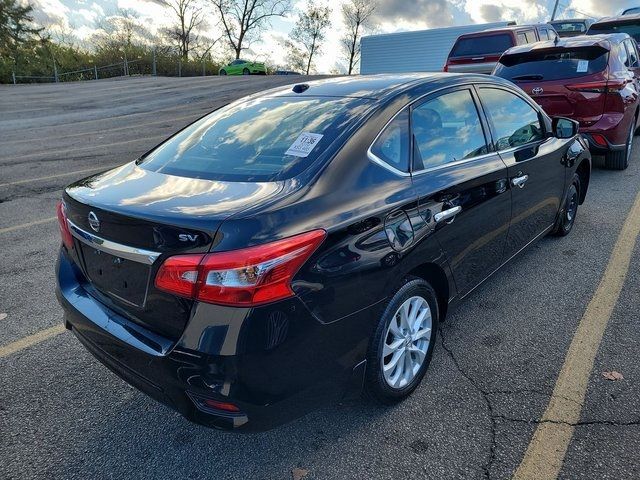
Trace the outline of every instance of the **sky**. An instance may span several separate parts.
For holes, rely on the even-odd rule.
[[[555,0],[377,0],[374,27],[367,33],[372,34],[510,20],[515,21],[519,24],[549,21]],[[28,0],[35,8],[35,19],[48,27],[53,34],[61,29],[73,33],[80,43],[90,38],[97,28],[96,23],[102,17],[117,14],[119,9],[128,9],[135,12],[141,22],[153,31],[170,24],[172,20],[170,11],[152,0]],[[262,35],[261,41],[253,43],[243,57],[257,61],[268,61],[272,64],[284,66],[286,62],[286,53],[283,42],[295,24],[297,16],[296,12],[304,8],[307,0],[292,0],[293,12],[286,17],[273,19]],[[344,69],[344,61],[340,53],[340,39],[343,34],[341,6],[346,0],[315,0],[316,4],[326,2],[331,8],[331,24],[327,31],[325,44],[315,63],[318,73],[336,73]],[[595,18],[618,13],[628,6],[640,6],[640,0],[560,0],[556,18],[570,18],[590,16]],[[204,35],[216,38],[222,34],[212,4],[207,0],[199,0],[208,13]],[[222,46],[217,52],[220,57],[225,55]]]

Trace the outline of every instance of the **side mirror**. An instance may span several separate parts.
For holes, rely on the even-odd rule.
[[[552,120],[552,124],[553,132],[554,136],[561,139],[567,139],[572,138],[579,133],[579,123],[576,121],[568,118],[562,117],[554,117]]]

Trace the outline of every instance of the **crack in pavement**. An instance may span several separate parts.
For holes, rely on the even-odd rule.
[[[605,425],[625,427],[626,426],[640,426],[640,419],[627,422],[619,422],[608,420],[601,420],[581,421],[576,423],[572,423],[546,419],[526,419],[509,417],[495,412],[490,396],[503,394],[505,395],[521,393],[531,393],[546,396],[550,398],[554,397],[553,393],[542,391],[544,390],[528,389],[502,390],[486,390],[479,385],[474,378],[463,369],[459,363],[453,351],[446,343],[443,327],[440,325],[439,329],[441,345],[451,359],[459,373],[469,382],[469,384],[481,394],[486,404],[491,427],[491,440],[489,453],[487,461],[482,467],[485,478],[491,480],[491,469],[496,456],[496,420],[500,420],[531,425],[538,425],[547,423],[552,424],[559,424],[574,427],[597,425]],[[573,399],[563,396],[555,395],[556,398],[560,398],[575,403],[581,407],[583,404]]]
[[[482,467],[485,478],[490,479],[491,475],[490,471],[495,459],[496,423],[496,416],[493,410],[493,406],[489,397],[490,393],[481,388],[473,378],[463,370],[453,352],[447,345],[445,341],[445,337],[443,328],[441,325],[439,329],[441,345],[450,357],[459,373],[481,394],[486,404],[491,427],[491,440],[489,454],[487,461]]]
[[[599,425],[622,426],[640,426],[640,419],[626,422],[621,422],[609,420],[599,420],[581,421],[574,423],[554,420],[546,419],[525,419],[515,418],[499,415],[496,418],[503,420],[517,423],[536,424],[536,425],[543,424],[552,424],[565,425],[573,427]]]

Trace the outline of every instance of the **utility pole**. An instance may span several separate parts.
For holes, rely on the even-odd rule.
[[[551,21],[554,21],[555,19],[555,18],[559,4],[559,0],[556,0],[555,3],[553,11],[551,18]]]

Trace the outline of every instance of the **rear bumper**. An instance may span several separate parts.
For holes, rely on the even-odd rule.
[[[608,152],[622,150],[626,148],[626,140],[630,125],[630,120],[626,118],[621,114],[605,114],[598,122],[591,126],[581,128],[580,132],[589,143],[590,151],[595,154],[605,154]],[[605,140],[607,145],[602,145],[594,140],[594,135],[599,135]]]
[[[189,420],[209,427],[240,431],[262,431],[290,421],[343,396],[350,386],[361,386],[368,330],[362,325],[369,322],[370,313],[366,311],[331,324],[320,324],[299,299],[294,298],[269,306],[252,309],[232,309],[203,304],[199,304],[181,338],[175,341],[161,337],[113,311],[89,295],[79,278],[77,269],[62,248],[57,267],[58,285],[56,291],[60,304],[64,307],[64,324],[98,360],[127,382],[158,401],[176,410]],[[238,413],[209,408],[197,399],[209,399],[238,406]]]

